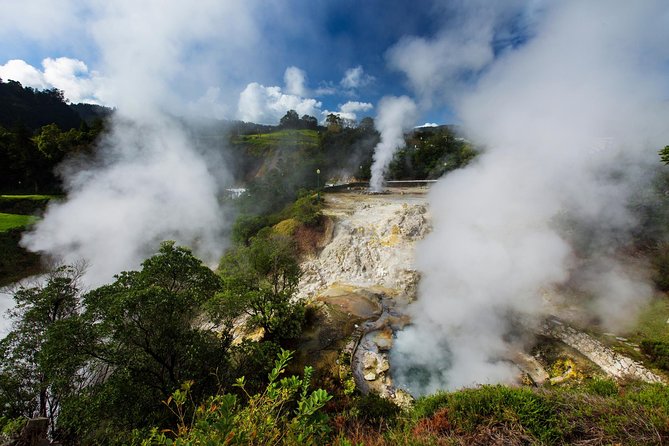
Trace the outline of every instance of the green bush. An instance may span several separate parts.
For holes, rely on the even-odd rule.
[[[654,340],[643,340],[640,344],[641,350],[650,357],[654,364],[658,367],[669,371],[669,343],[664,341]]]
[[[360,397],[354,402],[354,406],[359,414],[359,417],[369,423],[375,424],[379,424],[384,421],[387,422],[391,422],[395,420],[401,409],[395,404],[387,399],[381,397],[375,393],[370,393]]]
[[[590,393],[600,396],[605,397],[612,397],[618,395],[618,387],[614,380],[606,379],[600,379],[596,378],[586,382],[586,390]]]
[[[561,437],[561,422],[555,405],[547,396],[525,388],[512,388],[501,385],[485,386],[474,389],[466,389],[453,393],[442,393],[417,400],[413,414],[419,418],[425,418],[433,415],[440,409],[447,408],[449,421],[452,425],[469,432],[473,432],[480,426],[492,423],[506,423],[519,424],[536,439],[551,444]]]
[[[4,417],[0,417],[0,440],[3,440],[2,435],[7,439],[12,438],[19,434],[27,422],[27,418],[20,417],[12,419]]]
[[[143,446],[156,445],[298,445],[313,446],[325,444],[329,430],[326,416],[319,411],[332,397],[325,391],[320,389],[309,391],[310,381],[313,371],[310,367],[305,368],[303,378],[293,376],[280,379],[293,353],[282,349],[268,378],[269,383],[263,392],[253,395],[247,394],[248,402],[245,406],[241,406],[233,394],[220,394],[211,398],[208,402],[195,408],[194,415],[189,418],[188,402],[191,383],[185,383],[182,389],[175,392],[165,403],[179,420],[176,430],[158,432],[158,429],[153,429],[149,437],[140,442]],[[240,378],[235,385],[246,393],[246,383],[244,378]]]
[[[248,244],[251,238],[255,236],[258,232],[269,224],[268,218],[263,215],[251,215],[243,214],[238,216],[233,225],[231,237],[234,242],[240,244]]]
[[[651,257],[651,261],[654,268],[653,279],[658,289],[662,291],[669,291],[669,245],[666,243],[662,243],[656,250]]]
[[[298,198],[292,206],[291,215],[299,222],[309,226],[315,226],[320,222],[322,215],[321,211],[322,207],[322,202],[319,200],[317,195],[305,195],[304,197]]]

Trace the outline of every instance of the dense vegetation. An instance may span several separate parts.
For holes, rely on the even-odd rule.
[[[37,416],[49,417],[54,438],[68,442],[126,444],[139,432],[155,425],[173,428],[179,421],[162,402],[189,381],[189,399],[198,403],[219,391],[231,389],[235,378],[247,371],[258,378],[248,388],[257,388],[263,383],[274,355],[281,347],[283,340],[300,332],[303,306],[290,303],[291,289],[275,287],[277,278],[286,283],[296,283],[296,261],[288,247],[273,240],[254,241],[251,251],[235,253],[236,269],[222,269],[219,277],[184,248],[165,242],[157,254],[143,262],[141,270],[120,273],[112,283],[82,294],[78,280],[79,269],[72,267],[63,267],[51,273],[43,285],[20,288],[15,294],[16,306],[11,312],[14,322],[13,329],[0,343],[0,414],[7,419]],[[259,327],[267,328],[266,340],[251,346],[232,346],[231,320],[247,310]],[[220,323],[218,330],[202,328],[202,318]],[[239,298],[229,311],[224,304],[232,293]],[[281,272],[269,265],[277,256],[281,258]],[[252,359],[262,364],[254,370],[246,369]],[[258,311],[257,299],[265,303]]]
[[[313,369],[305,369],[302,376],[285,377],[292,354],[283,349],[300,332],[305,307],[290,300],[300,272],[291,240],[270,230],[253,237],[249,246],[240,245],[224,257],[217,276],[186,249],[167,243],[137,271],[122,272],[113,283],[83,293],[78,284],[79,269],[65,266],[53,272],[42,286],[20,288],[15,294],[14,328],[0,343],[0,426],[7,432],[18,430],[26,418],[39,415],[50,419],[53,437],[68,444],[379,444],[645,444],[662,444],[669,434],[669,390],[666,386],[587,379],[539,389],[488,386],[425,397],[403,410],[377,397],[360,395],[332,377],[313,382]],[[259,328],[265,333],[261,341],[233,342],[232,320],[244,314],[249,317],[248,329]],[[202,323],[207,320],[217,323],[215,331]]]

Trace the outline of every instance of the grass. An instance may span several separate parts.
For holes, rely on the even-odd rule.
[[[448,393],[440,393],[419,399],[415,406],[396,420],[390,419],[383,429],[365,422],[362,417],[335,420],[335,444],[342,445],[602,445],[624,444],[629,445],[662,445],[669,439],[669,388],[663,385],[628,382],[620,385],[608,380],[592,380],[570,387],[536,389],[501,386],[485,386]]]
[[[58,199],[60,197],[53,195],[0,195],[0,213],[32,215],[39,214],[43,212],[50,200]]]
[[[34,194],[32,195],[0,195],[1,200],[2,199],[8,199],[13,200],[18,199],[41,200],[48,200],[59,197],[55,195],[42,195]]]
[[[0,232],[4,232],[8,231],[12,229],[21,228],[33,223],[36,221],[36,217],[28,215],[10,214],[4,213],[0,213]]]
[[[318,132],[314,130],[292,130],[288,129],[275,132],[259,134],[243,135],[236,138],[233,143],[261,147],[265,147],[289,145],[297,147],[314,147],[318,146]]]
[[[632,340],[639,342],[645,339],[652,339],[669,342],[669,324],[666,323],[669,318],[669,299],[663,295],[652,300],[646,308],[639,316],[638,322],[635,327],[627,336]]]

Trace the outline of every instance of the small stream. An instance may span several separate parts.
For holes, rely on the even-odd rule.
[[[397,299],[384,295],[380,299],[382,310],[378,318],[368,320],[361,324],[358,330],[360,336],[351,358],[351,366],[354,379],[359,390],[364,394],[373,391],[382,394],[394,393],[393,386],[389,368],[385,370],[385,364],[389,364],[389,351],[392,346],[394,333],[408,323],[408,318],[402,311],[405,305],[398,305]],[[379,363],[386,362],[378,368],[377,379],[370,380],[364,378],[367,372],[364,365],[364,355],[370,355],[370,351],[380,359]]]

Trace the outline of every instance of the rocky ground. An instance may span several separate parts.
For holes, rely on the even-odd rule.
[[[351,373],[358,388],[364,392],[373,391],[404,404],[409,396],[393,388],[388,353],[392,346],[394,333],[410,322],[403,312],[405,305],[415,298],[418,274],[414,267],[414,247],[431,229],[425,188],[393,189],[385,194],[369,194],[359,191],[325,194],[325,212],[334,225],[333,231],[321,250],[304,260],[298,298],[313,302],[319,309],[320,319],[314,324],[305,343],[309,346],[307,356],[327,358],[332,367]],[[630,377],[651,382],[664,381],[662,377],[635,361],[613,350],[586,333],[578,330],[563,320],[549,317],[542,326],[527,327],[528,332],[534,331],[539,343],[550,344],[552,355],[534,354],[528,350],[511,353],[509,359],[519,367],[519,381],[538,385],[548,381],[554,384],[587,374],[604,375],[617,379]]]
[[[418,275],[414,268],[414,244],[429,232],[430,224],[426,204],[426,188],[395,189],[390,193],[373,195],[360,192],[325,194],[325,214],[335,222],[331,240],[319,253],[308,258],[302,263],[303,275],[299,286],[300,292],[298,297],[319,303],[328,314],[325,326],[337,315],[345,314],[357,322],[348,333],[344,367],[351,367],[358,387],[365,392],[371,390],[385,394],[392,388],[389,372],[388,352],[392,344],[393,332],[409,322],[400,309],[415,297]]]

